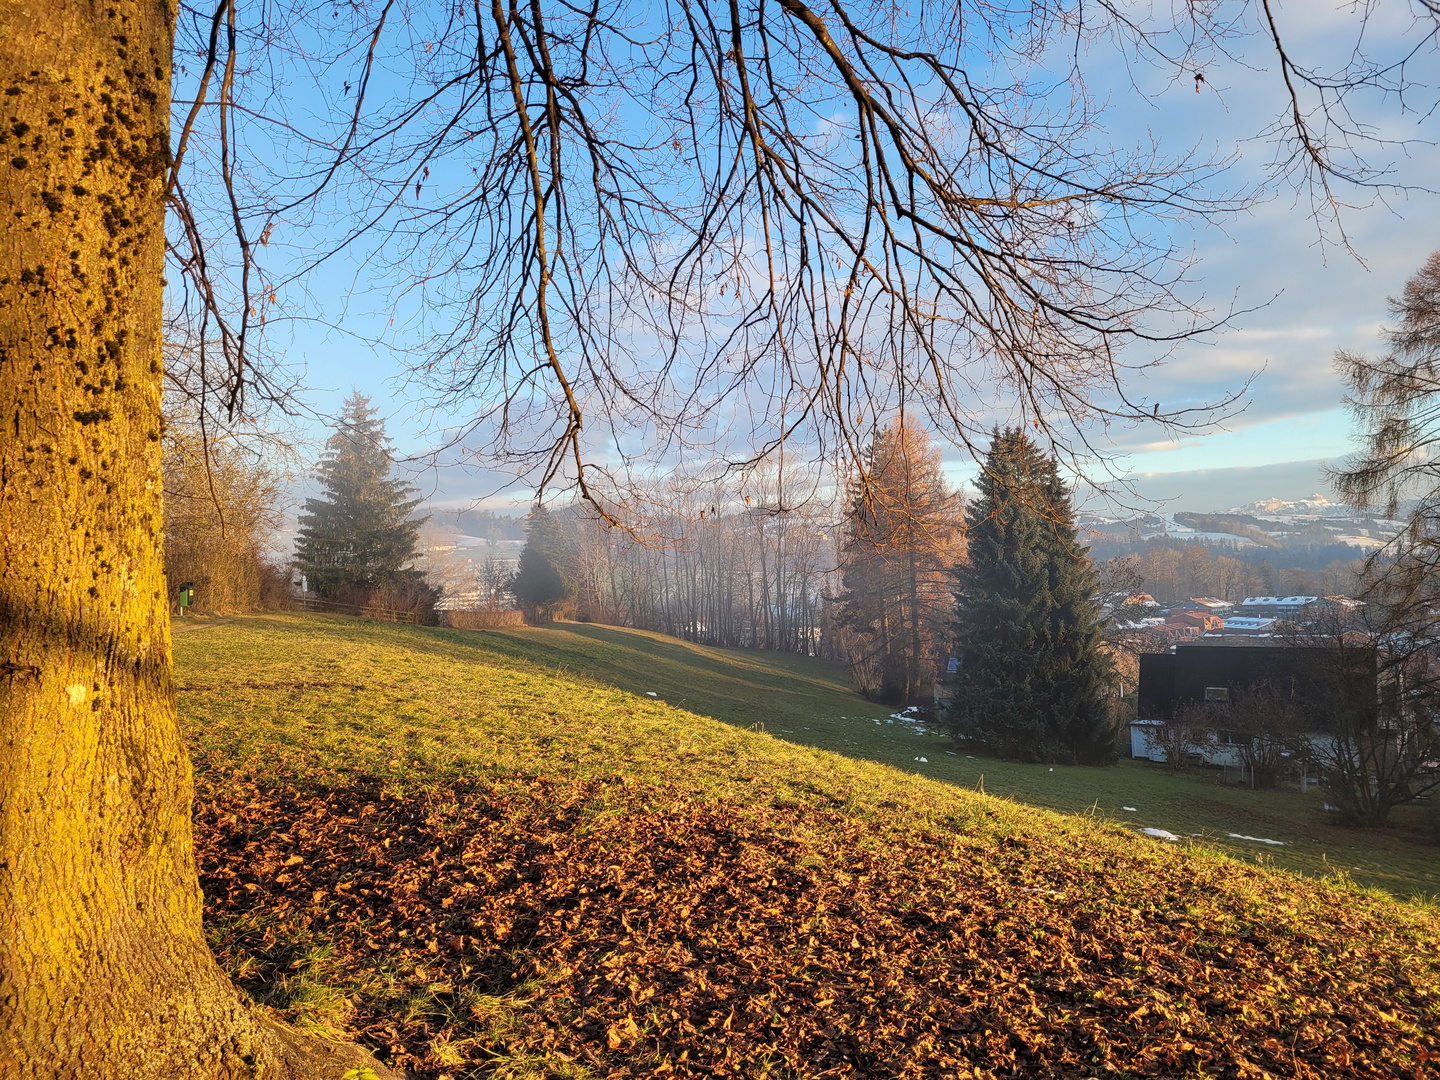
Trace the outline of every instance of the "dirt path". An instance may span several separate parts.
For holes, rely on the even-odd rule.
[[[239,621],[239,617],[198,617],[187,616],[172,618],[171,627],[172,634],[187,632],[223,625]]]

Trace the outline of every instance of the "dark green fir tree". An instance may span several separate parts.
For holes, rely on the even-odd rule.
[[[419,585],[424,573],[412,568],[419,529],[426,519],[412,516],[420,500],[412,497],[415,489],[401,480],[390,478],[393,459],[383,420],[358,391],[348,399],[338,425],[327,443],[318,468],[324,496],[307,500],[300,520],[296,551],[297,564],[312,587],[325,597],[391,585]]]
[[[979,496],[967,507],[968,561],[957,573],[959,671],[950,716],[955,737],[997,755],[1018,760],[1095,764],[1114,760],[1116,740],[1109,699],[1112,665],[1102,649],[1096,575],[1078,539],[1070,496],[1053,460],[1018,430],[995,432],[979,484]]]
[[[512,578],[510,588],[531,621],[548,622],[562,603],[576,594],[571,568],[573,564],[572,547],[555,516],[537,502],[527,519],[525,546],[522,550],[516,574]]]

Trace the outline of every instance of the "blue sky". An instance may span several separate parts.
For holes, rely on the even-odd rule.
[[[1146,430],[1111,432],[1107,443],[1139,481],[1141,494],[1194,509],[1218,509],[1270,494],[1293,498],[1321,489],[1320,464],[1349,452],[1353,440],[1332,363],[1336,348],[1373,349],[1387,300],[1440,241],[1440,197],[1419,190],[1348,208],[1342,219],[1354,252],[1324,241],[1305,198],[1281,186],[1249,212],[1224,224],[1177,228],[1176,239],[1197,255],[1192,291],[1216,309],[1255,307],[1210,341],[1187,343],[1144,382],[1144,398],[1169,405],[1217,398],[1254,377],[1242,411],[1218,430],[1177,440]],[[273,326],[268,345],[304,371],[308,401],[319,414],[333,414],[353,387],[370,396],[388,416],[391,432],[402,454],[420,454],[432,443],[436,428],[450,421],[403,397],[396,354],[362,343],[385,330],[386,313],[376,310],[361,267],[341,259],[310,283],[308,313],[318,318]],[[1153,135],[1167,144],[1238,156],[1230,179],[1245,186],[1261,183],[1274,148],[1254,135],[1283,104],[1268,57],[1257,45],[1246,63],[1209,67],[1203,93],[1182,85],[1147,99],[1115,77],[1109,117],[1119,143]],[[1341,4],[1291,3],[1280,11],[1292,46],[1318,57],[1344,49],[1354,25]],[[448,469],[421,476],[422,488],[441,505],[492,495],[504,479]],[[1361,113],[1393,138],[1433,138],[1436,125],[1370,102]],[[1416,185],[1440,177],[1440,151],[1417,144],[1396,158],[1397,179]],[[1396,34],[1404,25],[1376,19],[1375,34]],[[527,498],[528,489],[513,486],[499,501]],[[970,470],[956,459],[952,471],[960,479]]]

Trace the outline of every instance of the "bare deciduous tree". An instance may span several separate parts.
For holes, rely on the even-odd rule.
[[[225,0],[181,20],[198,96],[186,117],[214,137],[190,140],[190,155],[208,154],[235,242],[225,249],[243,305],[222,334],[230,400],[245,386],[239,349],[291,279],[334,253],[299,259],[262,281],[256,260],[275,230],[295,234],[324,208],[343,207],[351,224],[341,243],[401,281],[384,299],[402,323],[427,329],[410,374],[432,402],[470,417],[456,431],[540,484],[573,484],[611,522],[641,514],[633,495],[654,469],[705,448],[741,471],[782,450],[858,466],[874,424],[902,404],[949,442],[974,450],[999,407],[1076,459],[1096,452],[1096,436],[1112,423],[1205,424],[1227,403],[1174,409],[1130,396],[1128,375],[1155,362],[1169,343],[1217,324],[1186,298],[1187,257],[1168,240],[1171,221],[1227,216],[1248,201],[1224,189],[1223,162],[1164,150],[1146,137],[1121,146],[1106,123],[1099,69],[1118,55],[1208,92],[1205,73],[1256,38],[1278,53],[1280,109],[1266,132],[1278,150],[1273,168],[1311,191],[1320,215],[1336,221],[1347,192],[1380,190],[1400,182],[1361,155],[1381,143],[1345,110],[1360,94],[1410,88],[1405,66],[1434,45],[1437,15],[1426,6],[1408,39],[1373,54],[1359,48],[1328,74],[1291,53],[1272,5],[1192,5],[1140,15],[1062,0],[1019,5],[762,2],[554,5],[504,0],[463,10],[444,5],[399,12],[389,0],[334,9],[287,8],[284,33],[270,8],[240,14]],[[181,231],[176,255],[192,280],[195,310],[221,319],[194,183],[171,179]],[[237,172],[243,132],[286,135],[278,162],[273,138]],[[315,80],[303,115],[280,90],[282,76]],[[251,41],[265,48],[264,63],[235,60]],[[318,122],[312,100],[336,101]]]
[[[846,504],[841,556],[844,589],[837,612],[838,622],[861,635],[849,660],[859,687],[897,705],[921,703],[932,693],[941,644],[948,647],[954,615],[955,589],[952,571],[964,554],[963,500],[945,481],[938,452],[923,429],[898,417],[874,435],[863,465],[853,476]]]
[[[1178,709],[1174,717],[1146,730],[1150,742],[1160,748],[1165,756],[1165,763],[1171,774],[1188,770],[1197,756],[1203,762],[1219,745],[1219,733],[1215,727],[1216,718],[1211,709],[1204,705],[1191,704]]]
[[[1306,687],[1298,687],[1293,680],[1262,680],[1245,685],[1233,685],[1228,688],[1228,699],[1222,703],[1206,703],[1194,706],[1186,715],[1184,725],[1193,729],[1208,727],[1213,746],[1231,748],[1238,757],[1252,789],[1275,788],[1284,774],[1296,770],[1311,752],[1310,735],[1316,725]]]
[[[1384,827],[1393,808],[1413,801],[1440,786],[1440,668],[1433,638],[1405,632],[1394,612],[1372,604],[1368,612],[1334,613],[1294,632],[1295,643],[1306,645],[1306,675],[1315,736],[1306,748],[1328,798],[1346,823],[1363,827]]]
[[[197,610],[220,613],[250,612],[277,606],[288,592],[289,572],[268,544],[281,522],[279,476],[231,436],[202,436],[196,423],[172,416],[166,418],[164,441],[164,521],[166,577],[172,601],[179,583],[194,582]]]

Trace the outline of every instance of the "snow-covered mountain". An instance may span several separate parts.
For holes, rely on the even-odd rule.
[[[1328,517],[1343,517],[1349,515],[1349,510],[1342,505],[1334,503],[1318,492],[1306,498],[1290,501],[1274,498],[1258,500],[1239,507],[1233,507],[1226,513],[1274,516],[1295,514]]]

